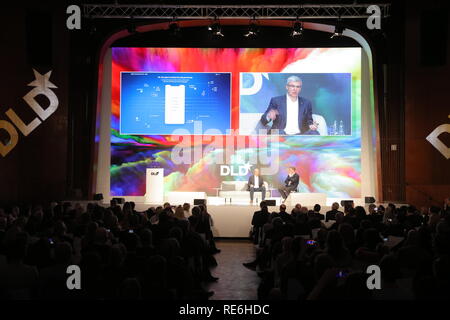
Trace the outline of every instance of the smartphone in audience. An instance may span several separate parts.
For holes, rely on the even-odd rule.
[[[344,278],[349,275],[347,274],[349,273],[348,270],[340,270],[336,275],[337,278]]]

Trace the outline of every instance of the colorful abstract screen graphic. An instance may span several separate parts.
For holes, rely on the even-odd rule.
[[[251,170],[257,167],[267,169],[265,179],[275,189],[286,178],[288,166],[296,167],[301,180],[298,191],[326,193],[328,197],[361,198],[361,48],[112,48],[111,161],[110,176],[111,196],[143,196],[146,192],[146,168],[164,168],[164,192],[177,191],[203,191],[212,197],[224,181],[247,181]],[[309,102],[313,124],[317,124],[317,135],[279,135],[273,140],[254,135],[254,130],[273,97],[287,96],[286,78],[292,75],[302,78],[302,87],[299,96]],[[287,125],[301,129],[302,124],[309,126],[309,122],[291,121]],[[176,77],[168,83],[161,77],[168,76]],[[217,92],[208,84],[217,81]],[[181,133],[172,134],[172,128],[182,129]],[[132,78],[124,81],[124,76]]]

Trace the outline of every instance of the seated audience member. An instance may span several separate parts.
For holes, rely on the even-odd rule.
[[[301,213],[296,216],[296,219],[294,225],[294,235],[306,235],[310,237],[311,239],[312,235],[312,231],[310,226],[308,223],[308,218],[306,214]]]
[[[326,242],[328,235],[328,230],[325,228],[320,228],[317,233],[317,237],[318,249],[324,251],[326,247]]]
[[[320,216],[318,216],[313,210],[309,210],[307,214],[308,219],[308,223],[311,229],[316,229],[321,227]]]
[[[373,299],[376,300],[405,300],[412,299],[412,296],[409,291],[403,288],[398,284],[398,280],[402,277],[400,265],[396,256],[392,254],[390,254],[383,257],[380,262],[380,270],[382,270],[381,285],[381,289],[377,290],[374,290]]]
[[[291,217],[295,220],[297,215],[301,213],[301,208],[302,208],[301,204],[297,203],[291,211]]]
[[[370,290],[367,285],[368,274],[365,272],[358,271],[356,272],[352,272],[344,277],[344,282],[340,290],[340,295],[338,299],[351,300],[349,301],[362,300],[368,300],[372,299],[372,295],[374,290]]]
[[[369,228],[364,231],[363,236],[363,245],[357,249],[355,253],[355,257],[359,260],[365,263],[372,264],[377,264],[381,258],[381,253],[377,250],[379,249],[379,245],[383,244],[383,240],[380,236],[377,230],[373,228]]]
[[[352,261],[351,254],[345,246],[342,236],[338,231],[333,230],[328,232],[326,243],[325,251],[333,260],[334,266],[339,268],[344,267],[349,267],[351,264],[351,259]]]
[[[339,209],[339,204],[336,202],[335,201],[332,205],[331,210],[327,212],[326,211],[325,221],[328,222],[330,220],[336,220],[336,214],[341,211],[337,210]]]
[[[279,288],[280,284],[280,280],[281,274],[282,269],[294,258],[292,254],[292,250],[291,250],[293,239],[292,237],[284,237],[281,242],[282,248],[282,252],[277,256],[275,260],[274,273],[274,286],[275,288]]]
[[[431,243],[431,235],[429,241],[426,234],[429,231],[424,228],[420,228],[418,231],[414,230],[410,230],[407,235],[406,241],[403,244],[397,251],[397,255],[399,264],[402,269],[407,270],[408,274],[414,274],[416,270],[417,270],[427,263],[431,263],[432,259]]]
[[[283,298],[289,300],[305,300],[308,295],[311,291],[315,284],[313,265],[307,259],[305,254],[307,245],[305,239],[298,237],[293,240],[291,246],[291,254],[292,258],[287,263],[284,268],[281,269],[280,278],[280,291]]]
[[[183,205],[184,215],[187,219],[191,214],[190,213],[190,205],[189,203],[185,203]]]
[[[337,230],[340,224],[344,223],[344,217],[345,219],[344,213],[340,212],[337,212],[335,218],[336,219],[334,223],[327,229],[332,230]]]
[[[268,222],[269,216],[270,215],[268,209],[267,205],[265,201],[261,201],[260,206],[261,210],[254,212],[252,219],[252,222],[251,222],[253,230],[252,231],[253,243],[256,244],[260,243],[260,241],[262,237],[263,226]]]
[[[350,224],[346,223],[343,223],[338,226],[338,231],[341,235],[345,246],[349,251],[352,256],[354,255],[356,249],[356,245],[354,229],[353,228]]]
[[[450,215],[450,197],[448,197],[444,199],[443,212],[446,216]]]
[[[119,289],[119,294],[118,298],[124,300],[138,300],[142,298],[142,291],[140,283],[138,279],[134,278],[127,278],[122,281],[122,282]]]
[[[356,206],[355,209],[355,216],[358,222],[358,224],[362,221],[366,219],[367,215],[365,210],[364,207],[360,206]]]
[[[433,275],[435,280],[436,286],[436,293],[439,299],[443,299],[448,301],[450,297],[450,255],[444,255],[439,257],[434,260],[432,264],[433,268]]]
[[[319,220],[324,220],[325,218],[325,216],[324,215],[320,213],[321,207],[319,204],[315,204],[313,208],[314,214],[315,217]]]
[[[38,297],[38,271],[36,267],[30,266],[23,263],[27,253],[29,237],[26,232],[20,231],[6,238],[5,249],[6,253],[7,263],[0,267],[0,296],[4,300],[25,300],[32,299]]]
[[[286,206],[285,204],[281,204],[280,207],[279,217],[286,223],[290,223],[293,224],[294,222],[294,220],[291,215],[286,212]]]
[[[54,299],[71,298],[70,293],[75,293],[76,290],[72,292],[67,289],[67,268],[71,263],[72,248],[68,242],[58,242],[54,248],[55,260],[54,264],[45,268],[40,271],[39,281],[40,293],[40,297],[46,299]]]
[[[429,214],[428,225],[431,231],[434,231],[437,225],[441,218],[440,212],[440,208],[436,206],[431,206],[429,209]]]

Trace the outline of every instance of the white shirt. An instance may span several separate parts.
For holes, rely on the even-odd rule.
[[[293,102],[288,94],[287,97],[287,103],[286,126],[285,130],[286,134],[291,135],[300,133],[299,125],[298,121],[299,103],[298,96],[297,99]]]
[[[288,177],[291,178],[293,177],[295,173],[291,174],[288,174]],[[288,185],[290,186],[292,182],[293,181],[289,180]]]
[[[254,176],[254,187],[257,188],[259,187],[259,176]]]

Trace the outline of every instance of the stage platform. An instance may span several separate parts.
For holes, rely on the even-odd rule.
[[[249,204],[249,199],[237,201],[237,200],[231,202],[223,198],[215,197],[207,197],[208,212],[211,214],[213,221],[213,233],[215,237],[228,238],[237,238],[248,237],[252,218],[254,212],[259,210],[259,203]],[[340,203],[341,200],[353,200],[356,206],[360,205],[367,209],[368,205],[364,204],[364,199],[349,199],[327,198],[326,203],[319,203],[321,206],[321,213],[324,214],[331,209],[331,205],[334,201]],[[127,201],[131,201],[135,202],[137,211],[141,212],[147,210],[148,208],[162,205],[161,203],[157,204],[151,204],[145,203],[144,197],[122,197]],[[97,203],[105,207],[109,206],[109,198],[102,201],[68,201],[73,204],[78,203],[85,207],[90,202]],[[279,211],[279,206],[281,203],[281,198],[267,198],[276,200],[276,206],[269,206],[269,212],[275,211]],[[286,204],[289,214],[296,204],[291,204],[287,200]],[[301,203],[311,210],[314,204],[309,205]],[[184,203],[171,203],[171,205],[181,205]],[[375,203],[378,205],[383,203]]]

